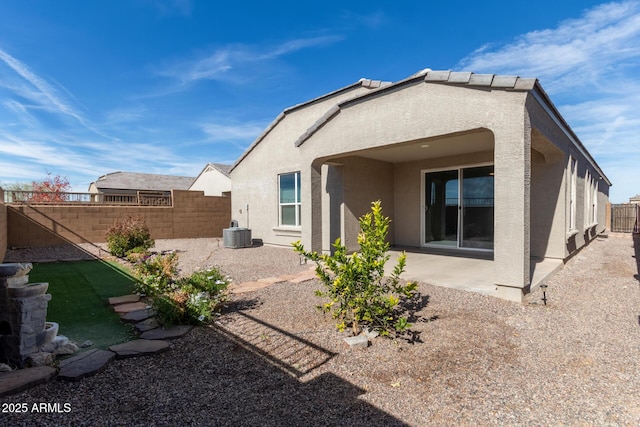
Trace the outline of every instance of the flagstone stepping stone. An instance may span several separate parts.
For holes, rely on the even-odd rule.
[[[57,378],[61,380],[78,381],[85,377],[90,376],[102,371],[117,356],[114,352],[96,349],[92,349],[70,358],[62,360],[59,365],[60,370]]]
[[[137,323],[133,326],[139,331],[137,332],[145,332],[154,329],[158,328],[160,326],[156,318],[152,317]]]
[[[178,325],[168,328],[159,328],[150,330],[145,332],[140,335],[140,338],[144,340],[157,340],[172,339],[180,337],[184,335],[192,329],[192,325]]]
[[[270,286],[270,283],[266,282],[254,281],[245,282],[231,288],[230,291],[232,294],[236,294],[248,292],[252,292],[266,287]]]
[[[132,311],[125,314],[121,316],[121,320],[125,322],[136,323],[148,319],[156,314],[155,310],[148,308],[144,308],[144,309]]]
[[[126,295],[122,296],[114,297],[109,298],[108,301],[110,305],[116,305],[128,303],[134,303],[140,301],[140,297],[139,295],[129,294],[131,295]]]
[[[266,278],[258,279],[258,282],[265,283],[270,285],[276,283],[278,283],[284,281],[284,280],[279,277],[268,277],[270,278]]]
[[[114,310],[118,313],[126,313],[138,310],[144,309],[148,307],[148,304],[147,304],[143,302],[136,302],[134,303],[127,303],[114,306],[113,305]]]
[[[2,397],[21,392],[34,386],[45,383],[55,376],[56,372],[55,368],[47,366],[42,366],[40,367],[21,369],[6,373],[0,373],[0,397]]]
[[[120,359],[155,354],[168,350],[170,346],[168,342],[161,340],[140,339],[116,345],[110,346],[109,350],[116,353],[116,357]]]
[[[294,278],[289,281],[292,283],[299,283],[317,278],[316,273],[315,271],[308,270],[310,271],[305,271],[297,274]]]

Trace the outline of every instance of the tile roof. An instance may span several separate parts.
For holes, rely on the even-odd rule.
[[[191,177],[153,174],[126,172],[119,171],[104,175],[97,179],[94,184],[100,190],[108,189],[129,190],[158,191],[183,190],[187,190],[195,178]]]
[[[396,89],[404,85],[417,83],[421,81],[425,83],[484,88],[501,90],[531,92],[577,147],[593,165],[610,186],[612,184],[557,109],[536,78],[523,78],[516,76],[489,74],[477,74],[472,72],[436,71],[426,68],[398,82],[385,82],[377,80],[361,79],[356,83],[286,109],[272,122],[231,167],[231,171],[255,148],[288,113],[357,86],[367,87],[374,90],[343,101],[333,106],[296,140],[294,146],[298,147],[338,114],[342,108]]]
[[[228,177],[231,169],[232,165],[216,163],[209,163],[208,165],[222,173],[224,175]]]

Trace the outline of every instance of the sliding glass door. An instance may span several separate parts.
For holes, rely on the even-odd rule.
[[[493,250],[494,228],[494,188],[493,165],[429,172],[424,173],[424,213],[423,217],[424,245],[433,246],[487,250]]]

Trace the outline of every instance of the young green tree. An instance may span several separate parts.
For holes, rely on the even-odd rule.
[[[389,277],[384,277],[384,267],[389,258],[388,251],[390,246],[386,240],[390,219],[382,215],[381,201],[372,202],[372,211],[359,218],[361,231],[358,236],[360,251],[349,254],[338,238],[333,246],[335,250],[332,255],[306,251],[299,241],[293,244],[295,251],[317,264],[316,273],[325,286],[325,291],[316,291],[317,296],[329,297],[329,302],[318,307],[325,312],[331,312],[334,318],[338,320],[337,326],[340,331],[351,325],[354,335],[358,334],[363,326],[378,331],[382,336],[405,331],[410,327],[403,304],[418,297],[416,283],[412,282],[401,284],[400,277],[406,265],[406,255],[403,251]]]

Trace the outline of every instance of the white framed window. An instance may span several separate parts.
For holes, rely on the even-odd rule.
[[[593,194],[592,187],[592,179],[591,175],[588,170],[585,175],[584,186],[584,209],[583,213],[584,219],[584,226],[588,227],[590,224],[592,216],[592,198]]]
[[[598,194],[598,182],[594,176],[593,181],[593,185],[592,206],[592,224],[597,224],[598,220],[598,208],[597,204]]]
[[[569,159],[569,212],[569,230],[576,230],[576,203],[577,193],[576,189],[577,183],[577,160],[570,156]]]
[[[288,226],[299,227],[301,224],[301,190],[300,171],[296,172],[283,174],[278,175],[279,195],[279,226]]]

